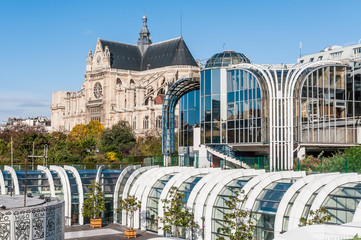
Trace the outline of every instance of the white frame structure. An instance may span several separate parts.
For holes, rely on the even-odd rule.
[[[79,203],[79,212],[78,221],[79,225],[84,225],[84,217],[82,212],[82,208],[84,201],[84,193],[82,181],[79,173],[75,167],[66,165],[64,167],[65,170],[71,172],[74,176],[77,184]]]
[[[15,195],[19,195],[20,193],[19,183],[17,175],[13,167],[9,166],[4,166],[4,171],[5,171],[9,172],[12,178],[14,189],[14,191]]]
[[[71,192],[69,179],[66,172],[64,168],[57,166],[51,165],[49,169],[57,173],[59,176],[61,180],[63,186],[63,190],[65,205],[65,225],[67,226],[71,226]]]

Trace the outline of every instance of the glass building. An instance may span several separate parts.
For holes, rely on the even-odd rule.
[[[332,60],[325,59],[317,61],[304,62],[291,65],[264,65],[254,64],[243,54],[230,51],[214,54],[207,62],[201,70],[198,90],[189,93],[180,98],[179,151],[183,156],[191,155],[196,156],[202,161],[201,165],[208,166],[220,159],[225,159],[233,167],[247,168],[253,166],[243,160],[248,157],[269,159],[267,166],[270,170],[292,169],[295,157],[301,158],[306,154],[318,154],[323,151],[330,152],[340,149],[361,144],[360,126],[359,121],[361,114],[361,62],[360,58]],[[189,128],[189,117],[199,119],[199,123]],[[196,106],[199,100],[199,112]],[[195,98],[195,102],[187,100]]]

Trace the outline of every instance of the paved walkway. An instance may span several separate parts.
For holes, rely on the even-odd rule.
[[[65,239],[70,240],[108,240],[124,240],[124,227],[117,224],[110,224],[101,228],[93,229],[88,225],[80,226],[76,226],[66,227],[65,232]],[[159,237],[161,236],[148,232],[139,230],[137,230],[137,240],[144,240]]]

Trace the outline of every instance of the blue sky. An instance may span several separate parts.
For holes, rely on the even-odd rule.
[[[329,45],[346,45],[358,42],[361,38],[361,0],[334,1],[330,0],[274,1],[259,0],[247,1],[240,0],[230,1],[190,1],[186,0],[178,1],[141,1],[137,0],[117,1],[113,0],[93,1],[89,0],[65,1],[26,0],[21,1],[0,0],[0,122],[10,117],[29,117],[41,115],[50,116],[51,92],[62,90],[79,91],[84,80],[85,64],[88,51],[94,49],[97,38],[135,44],[140,30],[142,14],[146,11],[148,18],[148,25],[154,42],[161,41],[180,36],[180,18],[182,12],[183,36],[194,57],[203,60],[224,48],[242,52],[256,63],[295,63],[299,53],[299,42],[302,41],[304,54],[316,52]]]

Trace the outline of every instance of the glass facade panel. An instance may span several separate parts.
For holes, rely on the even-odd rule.
[[[255,235],[257,239],[266,240],[272,240],[274,237],[274,226],[275,216],[280,202],[282,198],[285,193],[295,180],[293,179],[284,179],[277,181],[270,184],[265,188],[264,188],[257,198],[253,206],[252,213],[252,217],[256,226]]]
[[[229,196],[234,196],[234,190],[237,189],[242,189],[244,185],[248,182],[251,177],[243,177],[231,181],[221,190],[216,199],[213,207],[212,218],[212,240],[216,240],[219,237],[224,237],[225,239],[229,239],[228,236],[224,235],[221,230],[225,225],[223,218],[224,214],[231,211],[230,210],[226,205],[226,201],[229,200]],[[207,208],[205,204],[204,209]]]
[[[341,224],[348,223],[352,221],[356,209],[360,201],[361,197],[361,183],[349,183],[341,186],[337,188],[329,194],[322,205],[326,209],[328,213],[333,215],[332,219],[328,222],[332,223]]]
[[[156,182],[152,187],[148,196],[146,211],[146,228],[147,230],[157,232],[158,230],[158,209],[159,199],[163,189],[168,182],[174,175],[170,174],[163,177]]]
[[[359,116],[354,110],[353,106],[359,104],[356,95],[357,90],[353,87],[359,84],[357,77],[353,78],[349,73],[351,68],[343,66],[327,66],[315,70],[306,76],[300,92],[300,107],[301,137],[300,142],[329,143],[353,143],[355,140],[356,130],[354,122]]]
[[[236,69],[228,70],[227,77],[228,81],[227,82],[227,99],[228,105],[227,126],[228,132],[233,129],[237,129],[237,131],[228,133],[228,143],[250,143],[261,142],[262,114],[262,99],[260,86],[258,81],[254,75],[244,70]],[[247,121],[243,121],[243,119],[247,119]]]

